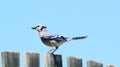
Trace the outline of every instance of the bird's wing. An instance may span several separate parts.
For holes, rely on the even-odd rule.
[[[52,35],[50,36],[45,36],[41,37],[47,40],[56,40],[57,41],[66,40],[66,37],[61,36],[57,35]]]

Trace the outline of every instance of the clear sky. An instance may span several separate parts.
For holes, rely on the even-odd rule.
[[[49,31],[54,33],[70,37],[75,36],[89,35],[88,36],[87,40],[82,40],[74,41],[66,43],[59,47],[59,49],[54,53],[59,54],[63,55],[63,61],[64,67],[66,67],[66,57],[68,56],[72,56],[80,58],[83,58],[84,67],[85,65],[87,60],[95,60],[104,64],[104,66],[107,64],[112,64],[116,66],[120,66],[120,52],[119,54],[120,48],[120,0],[0,0],[0,52],[7,51],[8,51],[20,52],[21,61],[20,65],[23,67],[23,53],[26,52],[33,52],[40,53],[41,57],[41,67],[43,67],[43,56],[47,51],[51,49],[51,48],[44,45],[43,44],[40,39],[37,31],[31,30],[31,27],[40,24],[47,26]]]

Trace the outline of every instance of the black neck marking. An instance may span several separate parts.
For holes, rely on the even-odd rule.
[[[42,26],[41,30],[40,28],[41,32],[45,27],[46,29],[46,26]]]

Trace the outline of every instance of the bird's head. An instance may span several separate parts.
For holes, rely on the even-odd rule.
[[[39,24],[36,26],[31,28],[38,31],[39,32],[40,32],[45,28],[47,27],[40,24]]]

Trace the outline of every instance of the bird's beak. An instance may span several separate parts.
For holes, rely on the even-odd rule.
[[[36,27],[32,27],[31,29],[36,29]]]

